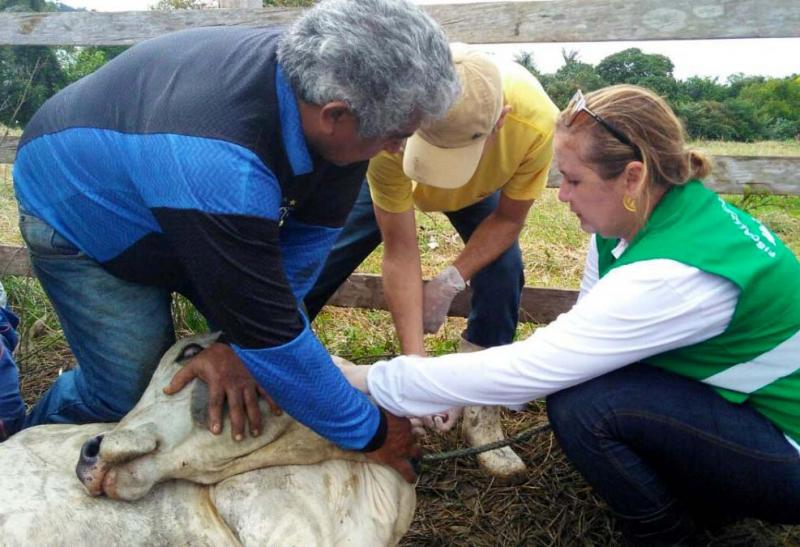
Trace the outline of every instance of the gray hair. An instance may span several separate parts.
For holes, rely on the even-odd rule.
[[[278,59],[291,85],[303,101],[319,105],[334,101],[345,101],[358,118],[360,136],[365,137],[385,137],[404,130],[419,118],[423,121],[443,116],[460,94],[460,84],[454,69],[446,36],[437,23],[419,8],[405,0],[323,0],[298,19],[282,38],[278,51]]]

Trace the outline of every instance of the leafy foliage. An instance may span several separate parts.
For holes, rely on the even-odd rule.
[[[664,55],[643,53],[639,48],[630,48],[608,56],[597,65],[597,72],[609,85],[625,83],[639,85],[651,89],[667,99],[673,99],[677,96],[678,84],[673,75],[674,65],[670,59]]]
[[[562,51],[562,56],[564,60],[564,65],[558,69],[554,75],[543,75],[540,79],[542,84],[547,90],[549,95],[557,106],[564,108],[576,90],[591,91],[606,86],[606,81],[597,71],[593,65],[582,62],[578,59],[577,53],[573,51]]]
[[[0,123],[9,126],[24,125],[45,100],[64,85],[64,78],[54,49],[46,47],[4,46],[0,48]],[[55,7],[42,0],[0,0],[0,11],[52,11]]]
[[[128,48],[124,46],[112,46],[110,47],[86,47],[66,49],[62,51],[62,68],[67,85],[93,72]]]
[[[684,81],[676,80],[673,73],[674,65],[670,59],[662,55],[645,53],[637,48],[630,48],[606,57],[596,66],[579,61],[575,52],[562,52],[565,64],[553,74],[544,74],[536,68],[531,52],[518,52],[515,60],[538,78],[557,106],[564,108],[575,90],[591,91],[607,85],[626,83],[646,87],[665,97],[685,124],[689,136],[693,139],[720,139],[744,142],[760,140],[800,140],[800,74],[784,78],[769,78],[736,74],[722,84],[715,78],[691,77]]]

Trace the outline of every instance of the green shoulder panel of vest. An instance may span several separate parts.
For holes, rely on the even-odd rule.
[[[755,218],[728,203],[697,181],[690,181],[686,185],[672,188],[659,203],[645,225],[617,260],[610,252],[619,241],[597,237],[600,277],[619,267],[636,262],[655,259],[671,259],[730,280],[742,291],[729,326],[721,335],[700,343],[661,354],[648,359],[649,363],[700,381],[706,380],[738,365],[750,362],[794,337],[800,330],[800,262],[779,238]],[[800,386],[800,354],[793,369],[770,384],[751,391],[718,388],[719,393],[730,401],[738,403],[748,400],[785,430],[800,439],[800,392],[787,386]],[[793,416],[793,425],[778,416],[787,413]]]

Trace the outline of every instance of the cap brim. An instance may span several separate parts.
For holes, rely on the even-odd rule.
[[[481,139],[465,147],[457,148],[440,148],[429,143],[422,138],[415,134],[407,140],[404,151],[403,162],[404,173],[413,180],[419,183],[446,189],[453,189],[461,187],[469,181],[477,169],[483,150],[485,139]]]

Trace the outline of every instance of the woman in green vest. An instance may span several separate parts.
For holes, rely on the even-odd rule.
[[[578,91],[559,118],[554,145],[557,165],[563,177],[558,195],[592,235],[578,304],[524,341],[475,353],[426,358],[406,356],[345,372],[387,410],[400,416],[429,416],[463,405],[515,405],[546,396],[550,422],[566,455],[622,521],[624,534],[634,543],[653,545],[684,543],[706,522],[748,516],[781,523],[800,523],[800,262],[765,225],[722,200],[699,181],[710,172],[710,163],[702,153],[686,148],[683,127],[665,101],[644,88],[614,85],[585,95]]]

